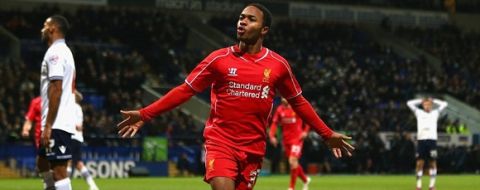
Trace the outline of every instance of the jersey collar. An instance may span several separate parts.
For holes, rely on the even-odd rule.
[[[61,38],[62,39],[58,39],[53,42],[52,45],[59,43],[65,43],[65,39]]]
[[[255,54],[250,54],[242,52],[240,50],[238,46],[239,45],[233,45],[235,46],[231,46],[232,53],[233,52],[237,54],[243,59],[254,62],[258,62],[259,61],[266,57],[269,52],[269,49],[264,47],[261,47],[261,51]]]

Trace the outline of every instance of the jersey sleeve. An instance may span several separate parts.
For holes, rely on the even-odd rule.
[[[309,102],[301,95],[300,95],[290,99],[289,98],[289,102],[292,107],[297,114],[301,117],[303,121],[307,122],[314,130],[324,138],[326,139],[330,138],[333,133],[333,132],[323,121],[316,113],[315,111]]]
[[[64,76],[64,70],[65,72],[64,66],[65,58],[59,53],[51,53],[47,55],[46,60],[48,71],[48,79],[51,80],[62,80]]]
[[[215,75],[215,70],[214,68],[215,62],[219,61],[219,59],[228,55],[229,51],[228,49],[224,50],[220,50],[213,52],[198,64],[193,70],[187,77],[184,82],[191,87],[194,91],[199,92],[203,91],[203,90],[211,85],[215,80],[216,74]]]
[[[296,97],[302,93],[302,92],[301,88],[292,71],[288,63],[285,59],[281,58],[283,59],[278,59],[281,63],[284,69],[283,73],[280,77],[277,87],[279,91],[282,96],[283,97],[288,100],[289,99]]]
[[[276,136],[276,133],[278,121],[280,113],[280,108],[279,106],[276,110],[274,115],[272,121],[269,132],[269,137],[272,138]]]
[[[407,102],[407,106],[414,112],[416,112],[419,108],[417,106],[422,103],[420,102],[423,100],[419,99],[413,99],[415,100],[411,100]]]
[[[33,121],[35,118],[35,104],[34,99],[30,102],[29,106],[28,111],[25,116],[26,120]]]

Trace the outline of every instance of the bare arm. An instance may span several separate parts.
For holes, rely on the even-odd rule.
[[[49,98],[48,111],[46,121],[46,125],[51,127],[53,124],[57,116],[59,106],[62,93],[62,80],[53,80],[55,81],[51,81],[48,90],[48,100]]]
[[[42,136],[42,144],[47,147],[48,147],[51,132],[52,126],[57,116],[59,106],[62,93],[62,80],[52,80],[49,85],[48,90],[48,100],[49,98],[48,110],[45,127]]]
[[[29,135],[30,130],[32,126],[32,121],[27,119],[26,119],[22,128],[22,137],[28,137]]]
[[[29,106],[28,111],[25,117],[25,121],[23,126],[22,129],[22,137],[28,137],[29,135],[30,129],[31,131],[32,124],[36,114],[34,114],[39,112],[37,111],[41,111],[34,108],[38,107],[35,105],[39,105],[38,101],[34,101],[36,98],[31,101]]]

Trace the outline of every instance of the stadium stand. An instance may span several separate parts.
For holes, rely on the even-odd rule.
[[[478,50],[480,42],[480,34],[475,32],[465,32],[452,25],[447,25],[440,28],[434,29],[426,29],[407,27],[397,27],[393,32],[398,36],[402,37],[413,45],[439,58],[442,62],[441,66],[442,70],[442,75],[446,77],[440,80],[440,91],[446,92],[478,108],[480,104],[480,85],[478,79],[480,76],[480,70],[478,66],[480,62],[479,54]]]
[[[408,132],[415,131],[415,119],[404,103],[418,92],[448,93],[472,105],[480,105],[478,57],[477,47],[480,38],[478,33],[467,34],[452,26],[435,29],[425,29],[402,27],[394,29],[393,34],[442,59],[442,73],[436,73],[423,57],[405,58],[393,51],[391,47],[380,45],[366,32],[356,25],[334,22],[301,21],[282,18],[276,22],[265,45],[288,59],[304,91],[326,123],[338,130],[346,131],[352,135],[357,149],[354,157],[336,161],[314,137],[306,142],[305,163],[328,163],[335,172],[362,173],[404,173],[411,172],[414,159],[414,142]],[[41,6],[32,10],[0,10],[0,24],[20,39],[22,44],[22,59],[16,60],[3,56],[0,60],[0,98],[0,143],[28,145],[27,141],[20,139],[19,135],[28,103],[37,94],[39,65],[46,47],[39,40],[39,31],[44,19],[52,13],[60,13],[71,19],[72,29],[68,41],[72,48],[77,63],[78,86],[85,95],[84,109],[87,140],[92,147],[83,156],[88,159],[108,159],[115,157],[139,159],[139,142],[121,142],[116,139],[115,123],[120,120],[118,111],[123,108],[137,108],[143,106],[144,91],[139,88],[143,83],[153,87],[168,87],[181,83],[186,75],[206,53],[200,50],[186,48],[189,31],[184,17],[155,9],[114,7],[81,7],[73,11],[66,11],[56,6]],[[169,139],[168,146],[192,151],[188,146],[200,147],[202,127],[195,123],[192,117],[176,109],[155,119],[141,131],[140,138],[147,136],[164,136]],[[440,149],[439,167],[442,172],[479,171],[480,145],[469,147],[444,147]],[[233,38],[236,17],[222,17],[211,18],[207,23]],[[387,146],[378,135],[382,131],[394,132],[394,136]],[[411,1],[404,1],[404,6],[437,10],[442,8],[435,5],[412,5]],[[451,121],[445,116],[440,122],[440,131],[445,131]],[[180,151],[169,159],[182,160],[184,154]],[[341,1],[340,3],[356,4],[357,1]],[[32,166],[31,161],[24,159],[25,165]],[[7,157],[3,151],[0,159]],[[118,147],[128,147],[117,151]]]

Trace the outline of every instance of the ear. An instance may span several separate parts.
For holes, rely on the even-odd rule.
[[[56,28],[55,29],[52,25],[52,27],[49,27],[48,30],[49,33],[52,34],[55,32]]]
[[[49,32],[52,34],[56,32],[57,32],[58,28],[58,25],[54,23],[51,23],[50,27],[49,28]]]
[[[268,33],[269,29],[269,27],[268,26],[264,26],[262,29],[261,33],[262,35],[266,35]]]

